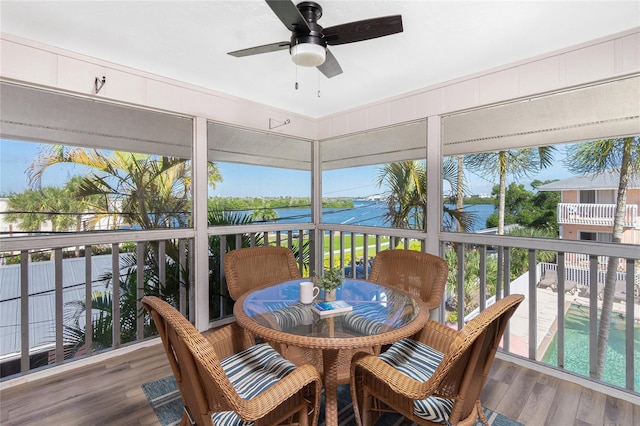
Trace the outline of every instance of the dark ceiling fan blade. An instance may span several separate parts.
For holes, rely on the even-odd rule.
[[[343,72],[337,60],[334,56],[329,49],[326,49],[326,57],[325,62],[316,68],[321,71],[327,78],[331,78],[342,73]]]
[[[230,52],[228,54],[235,57],[242,57],[246,56],[259,54],[272,52],[287,49],[291,46],[289,41],[283,41],[281,42],[275,43],[259,46],[249,48]]]
[[[403,28],[401,15],[393,15],[348,23],[326,28],[323,29],[324,38],[328,45],[337,45],[367,40],[402,32]]]
[[[290,31],[294,32],[295,31],[306,33],[310,32],[309,25],[296,6],[291,0],[265,0],[268,5],[276,15]]]

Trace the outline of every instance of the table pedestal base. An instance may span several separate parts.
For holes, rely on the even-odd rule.
[[[337,397],[338,375],[338,364],[339,350],[329,349],[323,349],[323,374],[325,397],[325,421],[327,426],[338,426],[338,404]]]

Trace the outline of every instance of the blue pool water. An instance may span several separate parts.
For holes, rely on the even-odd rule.
[[[565,318],[565,369],[585,376],[589,377],[589,315],[588,308],[573,304],[567,311]],[[609,339],[603,381],[624,388],[626,367],[625,362],[625,320],[615,312],[612,318],[612,324]],[[634,329],[634,391],[640,390],[640,325],[636,323]],[[557,336],[556,334],[542,359],[543,362],[557,366]]]

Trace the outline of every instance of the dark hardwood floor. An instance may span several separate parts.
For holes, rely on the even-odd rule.
[[[0,394],[0,424],[4,426],[22,425],[159,425],[158,421],[141,388],[142,384],[172,374],[162,347],[160,344],[144,348],[92,365],[4,389]],[[496,359],[483,392],[483,405],[499,412],[526,425],[552,425],[556,426],[573,425],[640,425],[640,406],[623,400],[613,398],[584,387],[520,366],[508,361]]]

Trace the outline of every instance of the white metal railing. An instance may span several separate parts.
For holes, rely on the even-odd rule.
[[[143,310],[139,299],[147,293],[169,296],[167,284],[173,279],[172,301],[186,315],[188,311],[187,300],[188,285],[181,285],[187,282],[188,246],[193,234],[192,230],[174,229],[148,231],[91,233],[5,238],[1,240],[3,258],[18,253],[19,264],[6,264],[0,267],[0,312],[2,336],[0,359],[3,365],[3,376],[28,373],[31,369],[62,364],[72,359],[89,356],[98,351],[113,349],[144,339],[150,323],[139,313]],[[35,256],[50,256],[50,260],[36,262],[29,259]],[[149,263],[151,250],[156,262]],[[67,257],[76,252],[80,255],[74,258]]]
[[[559,203],[557,209],[557,219],[559,224],[595,225],[602,226],[613,226],[616,208],[615,204],[570,203]],[[635,204],[628,204],[625,209],[624,216],[624,227],[640,228],[640,219],[638,215],[638,206]]]
[[[638,264],[640,260],[640,247],[632,245],[562,240],[555,240],[504,236],[443,233],[440,238],[443,244],[447,241],[455,244],[467,246],[479,251],[484,259],[493,256],[498,256],[498,267],[503,264],[503,269],[498,271],[497,289],[506,293],[511,291],[514,281],[510,280],[507,266],[516,250],[526,251],[529,265],[528,272],[516,281],[521,282],[521,278],[528,279],[525,304],[518,309],[527,311],[524,320],[528,326],[515,329],[511,327],[518,323],[513,317],[505,336],[525,333],[528,351],[527,357],[532,361],[540,362],[539,344],[548,333],[553,333],[557,342],[556,365],[563,369],[567,358],[565,353],[567,324],[565,320],[565,310],[568,303],[574,301],[577,295],[567,296],[564,291],[570,290],[571,284],[564,273],[567,265],[566,258],[568,254],[577,252],[588,256],[590,260],[587,270],[591,276],[600,276],[601,267],[598,263],[598,256],[603,255],[624,259],[626,273],[624,280],[616,282],[615,313],[623,318],[624,340],[619,345],[623,347],[624,366],[618,371],[624,372],[623,384],[617,385],[638,393],[638,387],[635,383],[639,367],[633,359],[637,350],[634,343],[636,322],[640,315],[640,300],[636,292],[635,281],[638,276]],[[588,342],[585,346],[584,358],[588,359],[589,371],[586,375],[594,379],[596,371],[599,309],[602,305],[600,290],[590,292],[581,299],[588,316]],[[545,294],[538,294],[537,286],[544,268],[536,259],[538,254],[542,252],[554,252],[557,263],[547,265],[546,269],[556,268],[558,277],[555,291],[543,290]],[[489,284],[486,271],[481,266],[480,281],[480,304],[485,296],[482,289]],[[541,327],[541,322],[550,318],[554,320],[547,327]],[[503,348],[510,352],[517,349],[509,346],[509,341],[505,341]],[[457,283],[460,294],[463,282],[459,277]],[[551,295],[554,303],[550,304],[547,295]],[[522,284],[518,284],[518,293],[523,290]],[[465,277],[463,272],[458,271],[459,276]]]

